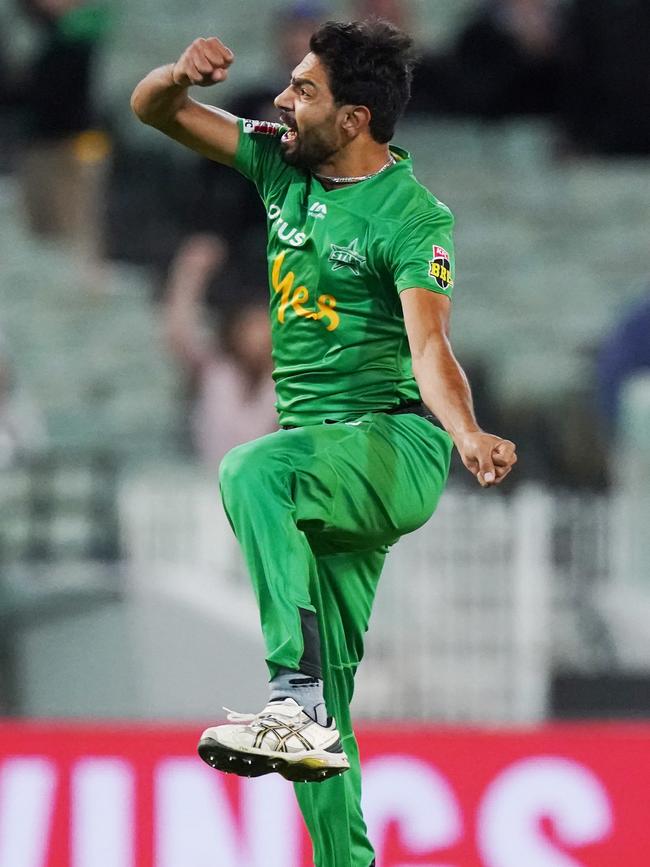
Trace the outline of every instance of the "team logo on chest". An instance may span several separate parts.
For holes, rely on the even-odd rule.
[[[335,271],[345,267],[349,268],[355,276],[359,276],[361,267],[366,263],[366,257],[362,255],[358,252],[358,238],[356,238],[347,246],[331,244],[331,252],[328,260],[332,265],[332,270]]]

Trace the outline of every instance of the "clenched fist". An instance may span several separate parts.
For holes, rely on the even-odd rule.
[[[500,484],[510,472],[517,460],[516,447],[514,442],[480,431],[462,435],[454,441],[465,467],[475,476],[482,487],[487,487]]]
[[[172,69],[172,79],[177,86],[187,87],[194,85],[205,87],[225,80],[228,74],[228,70],[234,59],[234,53],[215,37],[195,39],[183,53]]]

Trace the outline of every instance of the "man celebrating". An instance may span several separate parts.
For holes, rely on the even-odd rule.
[[[244,553],[259,605],[272,688],[268,704],[259,714],[229,714],[230,724],[206,729],[198,746],[201,757],[215,768],[252,777],[276,771],[291,781],[319,783],[295,788],[313,843],[317,867],[371,867],[374,857],[361,812],[360,764],[350,717],[354,675],[360,661],[374,595],[388,547],[431,517],[447,478],[452,443],[483,488],[501,483],[516,461],[514,443],[481,431],[474,416],[470,388],[449,344],[449,314],[454,272],[451,212],[414,179],[409,153],[388,144],[409,97],[411,77],[410,37],[385,21],[326,24],[313,34],[308,54],[293,72],[289,86],[275,99],[282,124],[244,120],[192,100],[187,91],[191,85],[207,86],[225,80],[235,55],[217,38],[196,39],[176,63],[152,71],[135,89],[131,105],[140,119],[211,159],[230,165],[255,183],[267,210],[270,299],[277,405],[282,430],[230,451],[221,464],[220,481],[224,506]]]

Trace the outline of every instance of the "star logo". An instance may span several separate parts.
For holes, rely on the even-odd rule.
[[[358,252],[358,247],[359,239],[355,238],[347,247],[331,243],[331,252],[328,261],[332,263],[332,270],[335,271],[348,266],[356,277],[360,275],[360,267],[366,263],[366,257],[362,255]]]

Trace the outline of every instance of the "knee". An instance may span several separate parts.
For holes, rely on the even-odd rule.
[[[245,454],[246,445],[242,445],[235,447],[225,454],[221,462],[219,468],[219,483],[222,490],[229,490],[237,481],[246,470]]]
[[[252,492],[266,485],[271,480],[281,476],[280,470],[281,464],[274,453],[272,445],[267,442],[268,437],[234,447],[224,456],[219,468],[219,481],[222,494],[225,498],[232,492]]]

